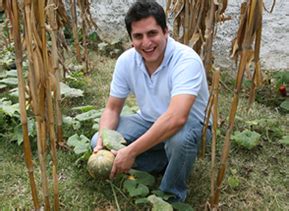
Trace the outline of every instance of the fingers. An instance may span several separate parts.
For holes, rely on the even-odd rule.
[[[115,157],[117,155],[117,151],[116,151],[112,149],[111,151],[114,155]]]
[[[125,169],[117,168],[115,164],[114,164],[111,171],[109,178],[112,179],[118,174],[121,173],[128,173],[129,171],[129,169]]]
[[[117,172],[117,168],[115,164],[115,163],[114,161],[110,175],[110,179],[112,179],[116,176]],[[117,151],[113,150],[110,151],[114,154],[115,157],[117,155]]]
[[[113,163],[112,169],[110,175],[110,179],[113,179],[117,174],[122,173],[127,173],[131,167],[132,166],[130,162],[130,160],[127,160],[126,153],[122,150],[117,151],[113,150],[110,151],[115,155],[115,159]]]
[[[100,146],[97,145],[93,150],[93,153],[96,153],[104,147]]]
[[[110,176],[109,178],[112,179],[116,176],[117,170],[116,166],[115,165],[114,163],[111,171]]]

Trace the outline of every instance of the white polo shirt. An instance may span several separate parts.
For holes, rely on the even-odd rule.
[[[166,111],[173,96],[181,94],[188,94],[196,96],[196,100],[192,107],[191,112],[196,118],[203,122],[205,113],[205,109],[207,104],[209,95],[206,77],[202,61],[196,52],[191,48],[176,41],[172,38],[169,37],[168,40],[163,61],[156,71],[150,76],[148,75],[142,56],[133,48],[129,49],[122,54],[117,60],[111,84],[110,96],[121,98],[126,98],[131,93],[135,95],[137,103],[140,109],[139,113],[146,121],[155,122],[157,118]]]

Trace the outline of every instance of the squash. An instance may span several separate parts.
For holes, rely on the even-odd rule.
[[[102,149],[96,153],[93,153],[89,158],[87,165],[89,174],[94,178],[106,179],[109,178],[110,173],[113,165],[114,159],[115,157],[113,153],[107,150]]]

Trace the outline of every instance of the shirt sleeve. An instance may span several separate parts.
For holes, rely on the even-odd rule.
[[[187,59],[180,62],[176,65],[172,75],[172,87],[171,96],[173,96],[181,94],[190,94],[196,96],[198,95],[204,75],[204,69],[203,65],[199,60],[195,59],[191,59],[187,58]]]
[[[128,95],[130,91],[127,80],[126,73],[125,63],[123,58],[121,57],[120,56],[116,63],[113,75],[112,80],[110,87],[110,96],[121,98],[126,98]]]

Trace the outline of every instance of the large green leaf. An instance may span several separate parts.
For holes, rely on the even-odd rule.
[[[6,78],[7,76],[7,71],[2,71],[4,72],[0,72],[0,78]]]
[[[98,131],[99,129],[99,123],[94,123],[92,127],[93,130]]]
[[[281,140],[278,141],[281,143],[281,144],[289,146],[289,135],[287,136],[283,136]]]
[[[73,107],[72,110],[80,110],[81,112],[85,112],[95,109],[95,106],[90,105],[87,105],[83,106]]]
[[[280,105],[281,108],[287,111],[289,111],[289,100],[284,100],[286,101],[283,101]]]
[[[0,84],[0,89],[6,88],[8,86],[5,84]]]
[[[229,176],[227,182],[228,180],[228,183],[231,188],[235,188],[239,187],[240,183],[240,182],[237,176],[233,175],[231,176]]]
[[[13,70],[7,71],[7,76],[13,77],[17,77],[17,70],[15,69],[11,69]]]
[[[70,127],[71,125],[74,130],[78,130],[81,126],[81,123],[74,118],[73,118],[69,116],[63,116],[63,123],[69,125]]]
[[[146,198],[138,198],[133,202],[136,204],[145,204],[149,203],[148,199]]]
[[[155,190],[151,191],[151,193],[165,200],[167,200],[171,198],[172,198],[176,197],[172,194],[162,192],[164,191],[158,190]]]
[[[12,103],[12,102],[5,99],[6,98],[1,98],[0,101],[0,109],[7,115],[12,116],[19,117],[19,103],[13,104]]]
[[[130,196],[130,197],[134,197],[138,196],[143,197],[148,195],[149,193],[149,189],[146,185],[140,184],[135,180],[126,179],[123,186],[125,190],[127,190]]]
[[[235,143],[247,149],[251,149],[258,145],[259,144],[261,135],[258,133],[254,131],[252,131],[245,129],[247,130],[241,131],[243,132],[236,131],[232,137],[232,138],[234,142]]]
[[[275,126],[275,128],[278,124],[278,119],[266,118],[261,118],[259,119],[258,119],[246,121],[244,122],[247,124],[251,127],[252,126],[258,126],[260,128],[270,128]]]
[[[120,149],[125,147],[125,145],[124,145],[126,142],[122,135],[116,131],[104,128],[103,130],[102,128],[102,139],[104,147],[108,149],[109,150],[116,150],[116,151]]]
[[[22,124],[18,124],[15,128],[14,126],[13,133],[13,135],[11,137],[11,141],[17,141],[17,144],[20,145],[23,143],[23,133]],[[34,137],[36,136],[36,132],[35,123],[34,119],[28,118],[27,124],[28,130],[28,135],[33,138]]]
[[[167,202],[166,202],[162,199],[161,198],[154,195],[150,195],[148,198],[148,199],[152,204],[153,206],[152,211],[173,211],[173,209],[172,205]]]
[[[4,78],[0,80],[0,83],[3,83],[9,85],[17,85],[18,83],[18,79],[13,77],[7,77],[9,78]]]
[[[191,205],[190,205],[186,203],[180,202],[176,202],[172,204],[172,205],[174,209],[174,210],[179,211],[194,211],[194,210]]]
[[[129,172],[129,174],[133,176],[135,179],[135,180],[137,183],[149,186],[153,186],[155,182],[155,177],[150,174],[146,172],[133,169],[132,168]]]
[[[128,115],[136,113],[129,107],[129,106],[125,105],[122,110],[121,115]]]
[[[82,97],[83,95],[83,91],[79,89],[72,88],[65,84],[61,82],[60,83],[61,95],[64,95],[64,97],[72,97],[70,98],[77,97]]]
[[[81,154],[86,152],[90,150],[90,141],[86,136],[82,135],[75,134],[69,138],[67,142],[68,146],[70,146],[74,148],[74,152],[77,154]]]
[[[80,122],[94,119],[99,118],[101,114],[99,111],[95,110],[90,110],[84,113],[78,114],[79,115],[75,116],[75,119],[79,120]]]
[[[9,89],[9,94],[10,96],[19,97],[19,93],[18,88],[17,86],[16,88],[14,88],[10,90]],[[28,98],[29,96],[28,97],[28,93],[25,92],[25,97]]]

